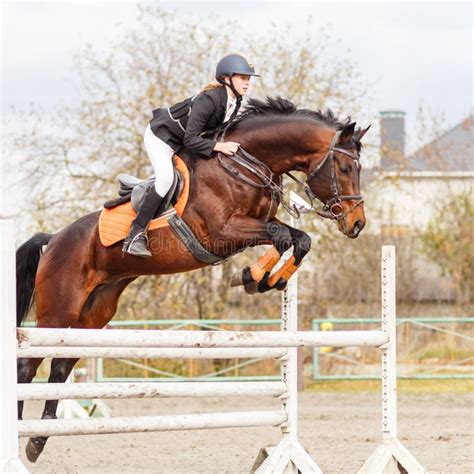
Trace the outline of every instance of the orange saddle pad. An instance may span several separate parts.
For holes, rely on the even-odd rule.
[[[103,209],[99,218],[99,234],[101,242],[104,246],[110,246],[124,239],[128,233],[132,222],[137,214],[132,207],[131,202],[127,202],[110,209]],[[184,182],[183,189],[173,209],[167,211],[157,218],[153,219],[150,223],[148,230],[151,230],[168,226],[167,216],[175,212],[181,216],[186,206],[189,196],[190,179],[188,169],[184,161],[178,155],[174,155],[176,159],[175,164],[176,168],[181,172]]]

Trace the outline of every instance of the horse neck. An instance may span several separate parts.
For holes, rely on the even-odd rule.
[[[259,128],[257,126],[236,134],[229,139],[236,141],[246,150],[268,166],[274,174],[278,176],[290,171],[299,171],[308,172],[312,166],[316,155],[320,154],[322,158],[326,153],[335,131],[315,123],[299,121],[281,122]]]

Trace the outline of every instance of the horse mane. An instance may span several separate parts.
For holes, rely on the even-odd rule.
[[[329,107],[324,113],[320,110],[316,111],[304,108],[299,108],[291,101],[282,97],[273,97],[267,96],[265,101],[253,98],[249,99],[243,111],[237,116],[229,127],[229,131],[252,119],[261,118],[273,120],[279,117],[297,117],[302,119],[306,119],[318,122],[319,124],[327,126],[336,130],[341,130],[351,122],[351,118],[349,115],[343,120],[338,119]],[[357,136],[361,129],[359,128],[354,132],[353,141],[359,152],[362,146]]]

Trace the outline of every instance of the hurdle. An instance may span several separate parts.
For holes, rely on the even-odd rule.
[[[4,313],[0,321],[2,357],[0,368],[3,378],[0,390],[0,424],[3,432],[0,456],[0,472],[29,472],[19,458],[18,436],[66,436],[84,434],[97,434],[267,426],[281,427],[281,439],[276,447],[263,448],[254,466],[256,473],[303,472],[323,472],[299,442],[297,431],[297,347],[368,345],[381,348],[382,353],[382,391],[383,435],[382,442],[358,472],[367,473],[390,471],[425,472],[423,468],[398,440],[396,421],[396,329],[395,296],[395,248],[390,246],[382,247],[382,327],[380,331],[339,331],[335,332],[297,331],[297,274],[290,281],[288,287],[282,294],[282,322],[280,331],[241,332],[233,331],[99,330],[24,328],[15,328],[15,282],[13,233],[11,224],[0,220],[2,269],[0,276],[1,300]],[[89,357],[120,357],[124,355],[153,358],[205,358],[266,357],[281,360],[281,381],[271,382],[88,383],[66,384],[16,384],[16,357],[84,357],[85,353]],[[282,403],[281,410],[107,418],[103,419],[35,420],[17,420],[17,400],[71,399],[92,398],[206,397],[209,396],[269,396],[279,398]]]

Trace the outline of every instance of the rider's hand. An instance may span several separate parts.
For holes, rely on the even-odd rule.
[[[217,151],[221,152],[227,155],[234,155],[237,151],[240,145],[239,143],[233,142],[217,142],[215,146],[214,145],[214,150]]]

